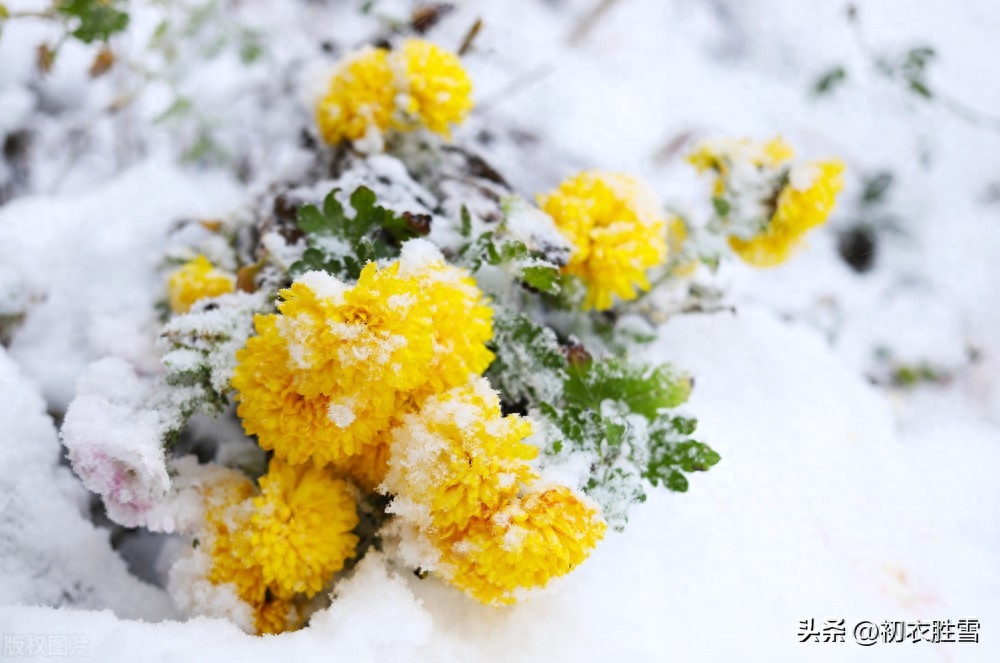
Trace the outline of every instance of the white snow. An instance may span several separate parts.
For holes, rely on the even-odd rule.
[[[122,369],[67,414],[66,444],[122,456],[122,466],[151,476],[161,493],[132,499],[195,499],[197,468],[167,466],[148,443],[162,423],[144,417],[138,400],[144,381],[160,371],[155,304],[163,285],[162,257],[170,228],[181,218],[222,218],[268,181],[293,180],[305,167],[298,132],[312,120],[311,78],[335,59],[317,46],[328,38],[342,54],[363,42],[373,21],[342,5],[246,1],[232,12],[275,35],[274,49],[250,68],[242,66],[231,50],[208,67],[200,50],[184,53],[175,73],[183,91],[199,103],[231,160],[219,168],[172,165],[197,131],[194,118],[154,126],[148,121],[170,105],[170,90],[159,82],[118,115],[104,109],[135,81],[124,73],[91,82],[85,72],[92,50],[70,41],[48,80],[34,78],[34,47],[56,35],[39,21],[5,25],[0,50],[0,139],[27,124],[34,130],[33,186],[0,207],[0,314],[25,314],[0,362],[0,631],[6,636],[82,636],[92,661],[158,660],[547,661],[579,660],[692,661],[997,661],[1000,651],[992,634],[1000,620],[1000,488],[995,480],[1000,454],[1000,239],[992,190],[1000,167],[999,138],[879,78],[843,16],[843,4],[796,0],[635,0],[617,3],[587,32],[567,42],[597,0],[463,2],[430,36],[454,48],[477,16],[485,23],[465,61],[476,83],[479,110],[456,134],[457,145],[489,130],[496,141],[483,149],[527,201],[586,167],[633,173],[647,180],[671,209],[704,215],[707,188],[678,157],[700,137],[784,135],[802,159],[841,156],[849,169],[837,216],[787,266],[763,272],[733,263],[707,279],[739,313],[691,313],[672,318],[646,353],[690,371],[696,382],[688,410],[700,420],[696,438],[712,445],[724,459],[681,496],[656,490],[633,511],[625,533],[610,533],[583,566],[516,608],[487,609],[432,577],[422,580],[373,552],[336,586],[335,601],[300,632],[255,639],[223,619],[166,620],[180,617],[164,591],[139,581],[88,515],[90,496],[63,465],[53,422],[94,359]],[[1000,107],[1000,88],[988,74],[997,59],[1000,10],[995,3],[857,1],[866,41],[894,53],[927,42],[941,54],[930,73],[931,85],[986,111]],[[876,644],[798,643],[800,619],[981,619],[980,644]],[[431,194],[392,156],[371,155],[363,177],[318,183],[308,200],[365,183],[392,209],[453,216],[466,199],[477,224],[496,204],[453,181]],[[903,234],[882,237],[872,273],[856,275],[836,256],[836,232],[855,220],[862,178],[884,168],[896,175],[886,208],[901,219]],[[907,365],[926,361],[951,372],[952,382],[905,391],[866,383],[880,370],[874,351],[881,345]],[[817,76],[836,64],[850,72],[842,87],[820,100],[807,95]],[[406,559],[429,559],[416,537],[401,534],[386,541]],[[426,242],[410,241],[403,258],[422,266],[433,257]],[[158,8],[133,2],[144,36],[155,29]],[[405,17],[410,3],[382,0],[375,12]],[[229,173],[243,156],[253,171],[245,189]],[[271,235],[265,242],[280,263],[298,259]],[[231,357],[214,365],[213,384],[222,388],[231,372]],[[546,468],[548,481],[579,476],[581,467]],[[137,56],[147,45],[139,35],[114,42]],[[435,216],[431,236],[461,241]],[[89,484],[113,492],[115,477],[90,475]],[[187,350],[170,358],[177,371],[195,361]],[[1,161],[0,184],[12,169]]]
[[[4,350],[0,349],[0,446],[0,603],[7,605],[34,604],[95,609],[112,609],[121,617],[157,620],[178,615],[164,591],[142,582],[130,574],[124,562],[111,547],[108,530],[94,526],[89,519],[90,495],[60,461],[61,451],[55,428],[36,385],[26,377]],[[0,618],[4,633],[13,633],[8,620]]]

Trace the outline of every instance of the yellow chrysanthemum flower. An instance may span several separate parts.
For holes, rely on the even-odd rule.
[[[359,483],[373,485],[384,465],[378,461],[379,436],[390,428],[393,416],[415,407],[430,393],[464,383],[470,374],[482,373],[494,357],[484,345],[492,336],[492,313],[467,273],[444,263],[439,254],[436,259],[404,267],[401,260],[381,269],[372,263],[364,268],[355,287],[348,287],[329,275],[312,271],[282,292],[281,313],[256,317],[256,334],[238,354],[232,383],[240,401],[238,413],[248,434],[257,435],[260,445],[295,465],[309,460],[340,469],[362,467]],[[360,455],[372,458],[372,462],[353,458]]]
[[[421,125],[446,138],[450,138],[450,127],[463,121],[473,107],[471,96],[472,84],[458,57],[428,41],[409,38],[391,57],[402,78],[401,90],[405,96],[402,105],[406,115],[417,122],[403,122],[399,128],[412,129],[414,124]]]
[[[366,447],[363,453],[349,456],[341,460],[333,461],[330,465],[330,470],[335,477],[349,479],[366,492],[375,492],[385,477],[388,469],[389,453],[389,445],[384,439],[395,424],[390,422],[389,429],[378,434],[374,443]]]
[[[296,602],[275,598],[271,598],[259,606],[256,611],[257,634],[279,634],[284,632],[301,628],[305,621],[302,609]]]
[[[205,526],[199,543],[208,549],[211,562],[208,580],[215,584],[232,584],[238,597],[252,608],[257,633],[278,633],[300,627],[304,618],[299,608],[294,602],[270,596],[262,567],[254,561],[254,551],[251,533],[251,522],[254,511],[253,497],[257,492],[253,482],[235,471],[208,487],[204,492]]]
[[[234,291],[236,281],[234,276],[216,268],[212,264],[204,255],[198,256],[170,274],[168,281],[168,294],[170,309],[176,313],[187,313],[193,304],[202,299],[229,293]]]
[[[737,255],[746,262],[757,267],[770,267],[784,262],[809,230],[824,223],[835,205],[836,197],[843,185],[842,176],[844,164],[837,160],[808,164],[808,185],[796,184],[796,173],[792,172],[792,179],[778,194],[775,212],[763,232],[749,239],[744,239],[734,236],[729,237],[729,245]]]
[[[322,98],[317,107],[317,118],[322,138],[330,144],[336,144],[344,140],[360,140],[372,131],[383,134],[389,127],[395,110],[396,85],[394,72],[388,61],[387,50],[368,47],[358,52],[345,61],[333,76],[326,96]]]
[[[317,119],[323,139],[333,145],[345,140],[357,141],[377,135],[379,144],[386,130],[412,131],[422,126],[449,139],[451,127],[463,121],[473,106],[471,97],[472,83],[457,56],[426,40],[410,39],[393,51],[368,47],[351,56],[334,74],[327,92],[317,106]]]
[[[580,277],[587,285],[585,307],[606,310],[612,306],[613,296],[626,300],[635,299],[638,290],[646,290],[650,287],[646,274],[647,270],[665,261],[667,254],[665,219],[653,196],[643,184],[629,176],[588,171],[568,179],[547,196],[539,196],[540,207],[553,218],[558,229],[574,246],[566,272]]]
[[[492,362],[495,355],[485,346],[493,337],[492,310],[472,277],[465,271],[449,265],[442,260],[435,260],[404,270],[402,276],[415,279],[422,292],[434,294],[425,300],[434,328],[434,357],[423,376],[426,381],[422,389],[415,396],[418,405],[422,395],[438,393],[467,382],[471,374],[480,375]]]
[[[445,550],[443,560],[451,571],[446,571],[449,581],[484,603],[491,605],[511,604],[526,590],[543,587],[554,577],[565,575],[586,559],[606,531],[606,524],[595,509],[565,487],[556,487],[528,494],[511,502],[509,506],[489,519],[474,521],[468,533]]]
[[[215,484],[206,491],[204,496],[207,537],[213,563],[209,579],[216,584],[230,582],[236,586],[238,595],[252,605],[263,602],[266,587],[258,568],[245,563],[250,551],[249,541],[245,534],[252,508],[251,498],[257,491],[252,481],[234,472],[227,480]]]
[[[405,416],[402,425],[393,431],[389,469],[384,486],[402,504],[408,504],[426,513],[430,518],[423,524],[426,533],[434,540],[445,540],[460,536],[473,518],[487,518],[515,498],[523,485],[536,480],[537,476],[527,463],[538,455],[538,448],[522,441],[531,434],[531,422],[516,415],[502,416],[498,396],[485,378],[477,377],[468,384],[428,398],[418,413]]]
[[[355,505],[344,482],[332,478],[328,472],[311,464],[292,466],[275,457],[271,462],[267,474],[260,479],[261,494],[253,499],[254,512],[250,519],[251,558],[260,567],[263,578],[274,595],[287,601],[300,593],[309,598],[319,592],[355,553],[358,539],[352,532],[358,523]]]

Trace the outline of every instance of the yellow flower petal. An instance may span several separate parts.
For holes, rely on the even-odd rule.
[[[615,296],[622,300],[636,299],[638,290],[648,290],[647,270],[664,262],[667,256],[666,221],[652,195],[642,183],[626,175],[588,171],[564,181],[557,190],[539,198],[540,207],[553,218],[558,229],[574,246],[566,272],[580,277],[588,287],[584,308],[609,309]]]
[[[198,256],[170,274],[168,281],[168,294],[170,307],[176,313],[187,313],[194,303],[202,299],[221,295],[233,292],[235,287],[235,277],[214,267],[210,261],[203,255]]]

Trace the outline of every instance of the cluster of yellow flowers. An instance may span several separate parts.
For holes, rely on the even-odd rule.
[[[167,283],[170,309],[176,313],[187,313],[197,300],[234,292],[236,281],[234,276],[213,266],[211,262],[203,255],[199,255],[170,274]]]
[[[207,550],[210,561],[207,580],[216,585],[229,585],[252,611],[254,624],[258,633],[278,633],[302,625],[306,601],[322,589],[355,553],[358,540],[352,532],[358,522],[353,500],[345,483],[332,477],[329,472],[310,464],[291,466],[276,458],[270,462],[267,474],[259,480],[260,488],[238,472],[227,473],[207,487],[204,494],[205,520],[197,542]]]
[[[554,192],[539,196],[539,205],[555,222],[558,229],[574,247],[565,272],[581,278],[588,288],[584,308],[610,309],[615,295],[624,301],[637,298],[637,290],[649,290],[647,270],[664,262],[667,256],[667,226],[665,217],[650,190],[639,181],[627,175],[587,171],[565,180]]]
[[[729,176],[735,165],[749,164],[759,170],[778,172],[785,168],[785,175],[775,189],[767,194],[767,200],[773,208],[765,226],[760,232],[749,238],[732,235],[728,238],[729,246],[744,261],[757,267],[768,267],[783,263],[800,243],[809,230],[825,223],[834,206],[837,196],[843,185],[844,164],[838,160],[819,161],[795,166],[788,166],[794,155],[792,148],[779,137],[762,143],[746,140],[705,143],[689,156],[689,162],[701,172],[711,171],[715,173],[715,195],[723,195],[727,189]]]
[[[379,142],[387,130],[410,131],[423,127],[446,138],[450,137],[450,126],[463,122],[473,105],[471,98],[472,84],[457,56],[425,40],[409,39],[393,50],[368,47],[349,56],[340,66],[332,78],[327,93],[319,102],[316,113],[321,134],[328,143],[335,144],[345,140],[356,141],[377,137]]]
[[[607,528],[596,509],[564,486],[544,487],[528,462],[538,456],[537,448],[522,441],[531,434],[531,422],[515,415],[501,416],[499,397],[483,377],[428,399],[417,413],[406,415],[392,437],[390,469],[384,485],[396,497],[392,509],[412,522],[438,555],[424,562],[453,584],[488,605],[514,603],[519,592],[546,585],[551,578],[566,574],[585,559]]]
[[[412,266],[401,260],[382,268],[369,262],[352,288],[323,272],[309,272],[281,293],[280,313],[255,317],[256,334],[237,355],[237,366],[231,383],[238,393],[238,413],[248,434],[256,435],[261,447],[292,464],[311,462],[332,468],[370,491],[382,481],[388,457],[386,436],[401,413],[416,407],[426,396],[467,382],[470,374],[482,374],[494,357],[485,344],[492,336],[492,312],[471,277],[438,259]]]
[[[426,241],[418,240],[405,244],[400,259],[385,266],[369,263],[352,287],[323,272],[307,272],[280,294],[279,313],[255,317],[256,335],[239,351],[233,379],[244,429],[275,455],[256,495],[251,483],[236,485],[206,513],[207,540],[213,561],[211,582],[235,584],[239,596],[254,608],[259,631],[294,627],[302,617],[298,602],[319,592],[354,553],[357,518],[345,479],[367,491],[380,490],[411,509],[404,519],[419,511],[419,530],[437,548],[440,576],[490,605],[513,602],[518,591],[537,587],[581,563],[607,527],[594,507],[564,487],[543,486],[529,463],[539,451],[522,440],[531,434],[531,422],[515,415],[502,417],[498,395],[481,375],[494,358],[485,344],[492,338],[492,310],[466,271],[449,265]]]

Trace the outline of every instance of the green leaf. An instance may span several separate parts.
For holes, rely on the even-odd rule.
[[[536,323],[523,314],[501,309],[496,312],[494,323],[494,339],[489,346],[496,356],[488,371],[488,378],[499,388],[506,403],[511,404],[525,401],[528,406],[537,406],[543,409],[548,408],[547,416],[555,420],[560,416],[552,404],[558,397],[567,376],[566,372],[567,360],[562,351],[555,333],[550,328]]]
[[[621,359],[614,358],[583,364],[571,365],[568,370],[568,378],[564,386],[565,397],[570,402],[577,403],[597,410],[605,400],[617,401],[626,405],[630,411],[639,414],[652,421],[659,417],[660,410],[675,407],[686,401],[690,393],[691,384],[689,379],[677,376],[669,366],[652,367],[638,364],[630,364]]]
[[[460,233],[463,238],[470,238],[472,231],[472,221],[471,216],[467,208],[463,205],[461,208],[461,224]]]
[[[366,218],[370,216],[376,205],[376,196],[372,190],[362,186],[356,189],[350,196],[350,203],[356,212],[358,217]]]
[[[713,206],[718,216],[723,217],[727,216],[731,210],[731,205],[725,198],[716,196],[712,200]]]
[[[680,473],[704,472],[722,460],[718,453],[705,444],[692,440],[673,441],[667,429],[659,429],[650,435],[650,455],[648,463],[642,475],[654,485],[665,485],[668,489],[684,493],[688,487],[688,480]]]
[[[917,94],[917,95],[927,99],[932,99],[934,96],[932,91],[928,88],[924,82],[916,79],[909,79],[909,86],[910,90]]]
[[[327,218],[316,206],[310,205],[302,205],[297,212],[297,224],[302,231],[308,234],[331,234],[334,228],[328,223]]]
[[[296,217],[297,225],[305,234],[309,249],[303,259],[295,264],[294,268],[323,269],[344,279],[356,279],[367,262],[399,256],[399,246],[406,240],[426,232],[421,230],[418,215],[395,216],[391,211],[378,205],[375,192],[362,186],[354,190],[348,198],[355,214],[349,216],[337,197],[339,190],[335,188],[325,197],[322,206],[304,205],[299,208]]]
[[[241,61],[245,64],[251,64],[260,58],[264,51],[264,42],[261,35],[257,32],[253,30],[244,29],[240,34],[239,50]]]
[[[905,62],[906,66],[923,71],[929,63],[936,57],[936,50],[928,46],[914,47],[907,53]]]
[[[0,21],[9,17],[9,11],[6,5],[0,2]]]
[[[163,19],[158,23],[151,36],[150,41],[150,45],[156,46],[159,45],[166,36],[170,26],[169,20]]]
[[[177,96],[169,107],[159,115],[154,118],[153,123],[161,123],[184,116],[192,109],[193,104],[189,98],[182,96]]]
[[[816,96],[821,96],[829,93],[845,81],[847,74],[845,69],[840,65],[831,69],[821,76],[816,82],[813,87],[813,94]]]
[[[882,171],[865,180],[861,200],[862,204],[868,206],[882,202],[893,183],[894,179],[892,172]]]
[[[560,290],[560,284],[559,279],[560,273],[557,268],[545,265],[533,265],[523,269],[521,276],[521,280],[526,284],[537,291],[549,294],[557,294]]]
[[[117,8],[118,0],[59,0],[55,7],[57,12],[67,17],[78,19],[78,25],[70,34],[84,43],[90,43],[97,40],[106,41],[113,34],[123,31],[129,23],[129,15]]]
[[[663,482],[663,485],[670,490],[676,492],[687,492],[689,485],[687,478],[681,473],[675,470],[672,470]]]

